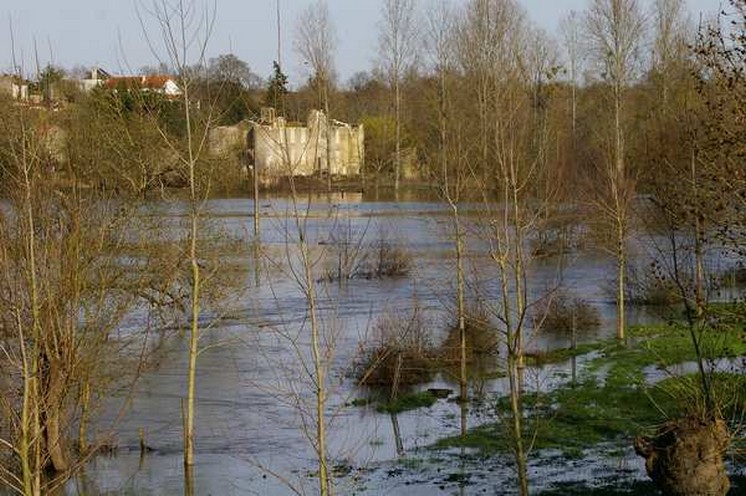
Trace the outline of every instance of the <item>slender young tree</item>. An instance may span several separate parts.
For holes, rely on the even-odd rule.
[[[485,294],[481,300],[499,328],[506,347],[505,366],[509,389],[509,409],[506,426],[514,458],[520,495],[529,494],[528,454],[531,446],[527,440],[523,399],[524,336],[528,329],[526,320],[531,303],[528,274],[532,257],[526,245],[547,210],[545,204],[553,191],[546,178],[548,171],[547,151],[549,131],[543,108],[548,102],[546,90],[551,76],[548,42],[527,24],[523,12],[516,3],[475,0],[467,5],[458,29],[457,57],[470,90],[476,93],[479,112],[487,112],[478,121],[478,133],[474,134],[480,154],[467,155],[467,167],[481,197],[481,213],[477,228],[487,244],[489,256],[496,270],[499,286],[495,294]],[[464,120],[453,125],[468,126],[470,117],[467,113]],[[491,41],[485,48],[485,53],[479,53],[486,39]]]
[[[569,82],[571,86],[571,127],[573,148],[575,145],[576,137],[577,115],[577,92],[580,81],[579,78],[582,65],[582,34],[581,17],[577,11],[571,10],[565,18],[561,21],[560,28],[564,44],[565,53],[567,58],[568,72]]]
[[[335,30],[332,22],[326,0],[319,0],[307,7],[297,20],[294,43],[294,48],[306,65],[310,68],[312,81],[317,93],[317,105],[323,109],[325,114],[325,121],[321,124],[326,130],[325,134],[326,138],[324,157],[327,179],[327,189],[331,191],[332,164],[331,159],[331,134],[330,95],[333,89],[335,78],[334,56],[335,52]]]
[[[209,111],[200,119],[193,114],[194,104],[191,93],[198,76],[197,68],[205,67],[205,52],[212,28],[215,13],[205,9],[201,11],[197,2],[182,0],[162,0],[153,2],[150,13],[160,29],[160,41],[171,65],[179,73],[180,90],[179,101],[183,112],[184,128],[184,144],[180,145],[174,142],[165,131],[159,128],[165,142],[177,156],[187,180],[189,224],[186,253],[190,269],[189,288],[190,296],[187,380],[186,393],[182,406],[183,426],[185,494],[193,494],[193,469],[195,462],[195,414],[197,361],[200,350],[200,324],[202,291],[204,284],[202,266],[204,255],[199,251],[200,238],[204,229],[203,211],[209,189],[209,174],[206,182],[199,181],[198,167],[207,143],[212,117]],[[149,35],[141,18],[146,37]],[[157,51],[151,43],[151,47],[157,56]]]
[[[723,9],[715,23],[701,26],[694,49],[694,69],[690,72],[696,91],[696,98],[672,84],[669,99],[664,137],[676,138],[663,155],[662,165],[671,172],[657,186],[654,196],[656,208],[668,231],[669,256],[659,264],[659,270],[671,281],[682,304],[698,366],[698,391],[686,395],[683,410],[685,417],[672,420],[661,427],[653,439],[642,436],[635,439],[635,451],[645,458],[647,473],[665,494],[729,494],[730,483],[723,458],[726,451],[738,438],[740,412],[735,412],[728,423],[723,417],[733,396],[720,394],[715,386],[716,370],[708,345],[719,338],[708,310],[706,292],[702,286],[703,251],[709,245],[720,251],[728,251],[742,258],[746,252],[744,245],[744,213],[746,205],[746,176],[743,165],[746,152],[743,136],[746,129],[746,71],[743,63],[746,52],[746,0],[730,0],[731,9]],[[679,92],[686,96],[685,105],[680,105]]]
[[[401,176],[401,131],[402,119],[401,115],[402,103],[401,83],[404,75],[414,63],[415,55],[417,32],[415,28],[415,0],[384,0],[380,28],[379,43],[381,58],[380,63],[393,92],[395,128],[394,188],[398,193]]]
[[[652,20],[654,34],[651,70],[652,75],[659,80],[661,102],[664,108],[669,105],[669,97],[675,76],[681,78],[681,69],[687,67],[685,63],[688,53],[686,6],[684,0],[655,0],[653,5]]]
[[[617,311],[616,337],[621,340],[625,339],[625,312],[627,257],[627,239],[629,232],[629,217],[635,191],[633,171],[629,166],[626,156],[625,105],[625,96],[628,85],[636,78],[639,65],[640,49],[645,33],[645,22],[638,0],[594,0],[586,16],[585,22],[592,55],[603,80],[608,86],[609,98],[611,102],[611,146],[601,173],[605,186],[604,197],[600,203],[605,216],[613,227],[615,239],[615,254],[617,266],[617,287],[616,291]]]
[[[41,166],[38,140],[34,140],[30,121],[25,110],[19,109],[17,134],[6,128],[3,133],[11,146],[5,150],[3,177],[17,178],[19,197],[18,209],[20,222],[18,228],[22,262],[15,271],[10,271],[12,264],[8,248],[11,240],[11,232],[3,232],[2,261],[5,268],[4,273],[17,273],[23,284],[7,287],[3,293],[7,293],[9,289],[17,294],[26,293],[28,299],[27,310],[18,304],[10,306],[12,325],[20,347],[18,360],[22,387],[18,420],[17,446],[6,442],[15,452],[21,466],[20,477],[3,467],[2,481],[26,496],[36,496],[41,494],[44,487],[42,477],[48,462],[45,447],[43,415],[44,407],[45,387],[41,372],[44,349],[38,258],[38,230],[34,204],[35,179],[39,177],[38,170]],[[6,114],[3,123],[7,126],[11,121]],[[30,316],[24,320],[24,313]],[[2,224],[3,231],[8,229]]]
[[[462,192],[464,170],[449,138],[451,123],[453,117],[452,100],[454,64],[453,43],[453,9],[447,1],[442,1],[427,15],[427,28],[424,41],[431,63],[433,72],[437,79],[438,125],[438,138],[437,159],[439,163],[439,173],[437,177],[443,198],[451,210],[452,216],[455,260],[456,264],[456,304],[459,339],[459,396],[464,406],[468,401],[467,346],[465,298],[466,281],[464,268],[465,250],[465,232],[460,207]],[[465,421],[462,425],[462,435],[466,434]]]

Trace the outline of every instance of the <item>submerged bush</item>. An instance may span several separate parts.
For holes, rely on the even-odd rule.
[[[576,332],[591,331],[596,329],[601,325],[600,312],[587,301],[581,298],[573,296],[571,292],[562,291],[538,305],[534,314],[535,326],[549,332],[568,334],[575,330]]]
[[[490,324],[489,317],[483,312],[478,310],[465,313],[465,320],[466,359],[469,364],[482,357],[498,354],[499,340],[497,330]],[[447,336],[438,349],[438,356],[445,362],[460,361],[461,341],[458,319],[448,327]]]
[[[746,285],[746,266],[743,262],[739,262],[733,267],[726,271],[722,272],[718,278],[720,287],[738,287]]]
[[[331,245],[333,255],[330,259],[330,263],[326,270],[323,280],[332,281],[339,281],[347,279],[374,279],[390,277],[402,277],[408,275],[412,267],[412,256],[400,243],[391,240],[385,232],[381,233],[375,241],[368,243],[362,243],[363,232],[358,238],[353,234],[350,228],[345,227],[334,233],[327,244]]]
[[[368,248],[368,252],[360,268],[360,275],[367,278],[399,277],[408,275],[411,269],[412,263],[412,258],[410,253],[399,244],[389,239],[387,235],[383,234],[380,238],[373,243]]]
[[[658,263],[654,262],[647,271],[636,270],[634,267],[630,267],[628,276],[627,293],[626,299],[629,304],[660,306],[671,306],[677,303],[681,302],[681,293],[673,281],[666,277],[662,272]]]
[[[428,381],[432,377],[433,364],[431,344],[419,309],[415,308],[411,313],[385,314],[379,318],[374,328],[374,340],[372,349],[365,351],[362,359],[356,368],[356,377],[360,384],[384,386],[390,386],[394,392],[400,385],[410,385]]]
[[[564,211],[566,212],[555,212],[550,220],[545,220],[529,240],[532,256],[540,258],[558,256],[576,251],[583,248],[587,234],[585,229],[580,223],[576,212]]]

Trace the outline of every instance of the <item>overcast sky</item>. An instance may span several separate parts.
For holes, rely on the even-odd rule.
[[[139,20],[135,0],[0,0],[0,13],[3,17],[0,42],[0,72],[12,69],[10,24],[14,33],[16,57],[23,61],[24,71],[28,74],[34,66],[34,44],[42,67],[51,61],[68,69],[76,65],[90,66],[98,65],[115,74],[133,73],[144,65],[157,65],[158,60],[149,47]],[[214,29],[208,44],[208,57],[232,52],[248,63],[252,71],[263,77],[270,75],[272,62],[277,57],[276,0],[216,0]],[[342,84],[356,72],[370,69],[376,56],[381,0],[327,0],[337,36],[336,65]],[[297,17],[313,0],[279,0],[281,9],[283,67],[295,86],[306,76],[292,48],[292,39]],[[535,23],[555,35],[559,21],[570,9],[583,10],[591,0],[518,0]],[[713,13],[724,0],[687,0],[693,18],[698,18],[700,12]],[[419,8],[424,11],[434,0],[418,0]],[[147,29],[157,40],[159,35],[151,24]],[[153,0],[139,0],[139,5],[151,5]],[[150,15],[141,8],[142,19],[150,19]]]

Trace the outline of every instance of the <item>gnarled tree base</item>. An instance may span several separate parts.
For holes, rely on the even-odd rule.
[[[730,488],[730,482],[725,470],[723,455],[724,450],[728,444],[729,436],[727,426],[723,420],[705,421],[691,417],[668,422],[661,427],[653,438],[643,437],[636,438],[634,444],[636,453],[646,459],[646,472],[661,490],[664,496],[725,496]]]

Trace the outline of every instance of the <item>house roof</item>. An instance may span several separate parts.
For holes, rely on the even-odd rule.
[[[168,82],[174,80],[170,76],[164,75],[152,75],[150,76],[145,76],[143,86],[150,88],[161,88]]]
[[[170,81],[173,81],[173,77],[166,75],[151,75],[147,76],[113,76],[106,80],[104,87],[111,89],[115,89],[122,86],[129,89],[163,89],[166,84]]]
[[[92,76],[91,80],[92,79],[100,79],[105,80],[111,78],[112,76],[109,72],[105,70],[100,67],[95,67],[91,70]]]

